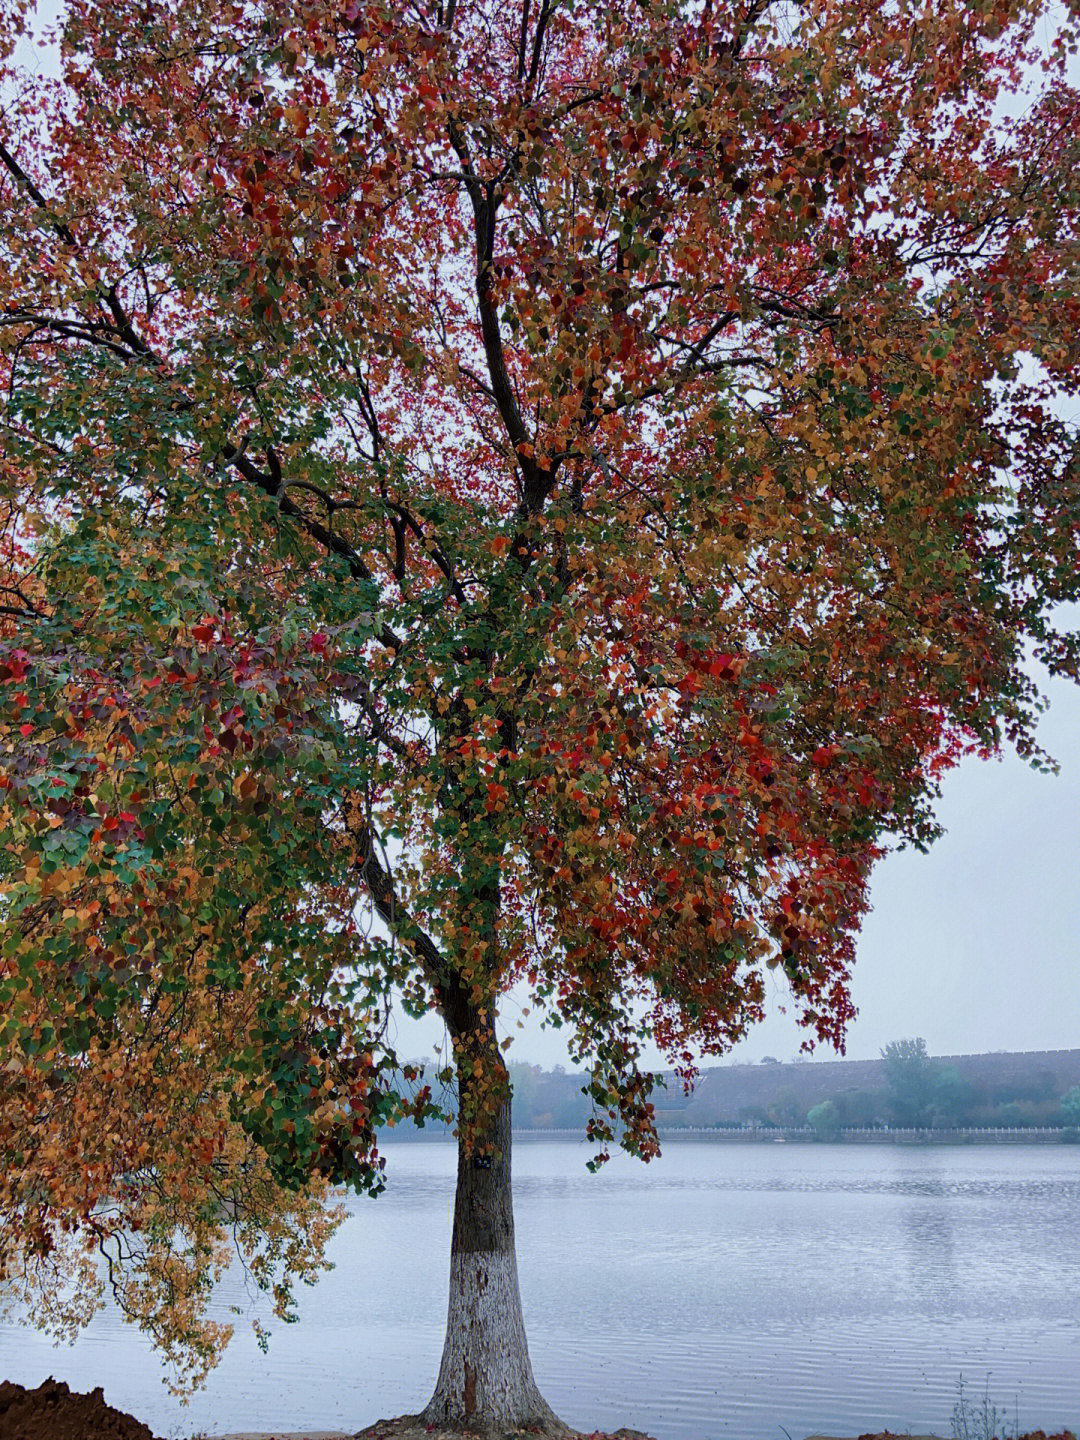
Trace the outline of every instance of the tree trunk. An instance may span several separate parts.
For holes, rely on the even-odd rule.
[[[457,1184],[451,1254],[450,1293],[444,1349],[435,1393],[421,1416],[425,1424],[499,1434],[527,1427],[551,1433],[568,1433],[537,1390],[529,1358],[517,1274],[511,1190],[511,1102],[508,1088],[505,1098],[479,1149],[470,1154],[459,1137]]]

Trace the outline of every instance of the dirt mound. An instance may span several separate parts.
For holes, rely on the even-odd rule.
[[[0,1383],[0,1440],[156,1440],[150,1429],[130,1415],[106,1404],[100,1387],[87,1394],[72,1392],[66,1384],[50,1378],[33,1390],[5,1381]]]

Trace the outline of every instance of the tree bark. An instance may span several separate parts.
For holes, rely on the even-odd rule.
[[[450,1295],[444,1348],[436,1389],[421,1418],[426,1424],[492,1434],[530,1428],[553,1434],[569,1433],[542,1398],[534,1380],[527,1344],[517,1274],[511,1187],[511,1100],[508,1084],[499,1110],[471,1151],[459,1135],[456,1197],[451,1252]],[[470,1081],[459,1071],[459,1111]]]

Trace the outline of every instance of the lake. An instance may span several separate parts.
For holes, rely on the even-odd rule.
[[[662,1158],[647,1167],[620,1154],[595,1177],[584,1171],[590,1148],[571,1140],[518,1137],[514,1157],[519,1266],[532,1359],[539,1385],[561,1418],[586,1430],[632,1426],[666,1440],[796,1440],[815,1432],[854,1436],[871,1429],[948,1435],[961,1374],[970,1399],[988,1394],[1025,1428],[1080,1430],[1080,1148],[1064,1146],[932,1146],[772,1144],[672,1137]],[[300,1297],[300,1324],[276,1329],[264,1356],[243,1322],[208,1388],[184,1408],[161,1385],[162,1368],[144,1342],[111,1312],[102,1313],[74,1347],[58,1347],[14,1324],[0,1328],[0,1377],[35,1386],[50,1373],[81,1390],[103,1384],[107,1400],[136,1414],[161,1435],[176,1437],[233,1429],[360,1428],[376,1419],[421,1408],[433,1385],[443,1338],[455,1157],[452,1144],[435,1141],[388,1145],[388,1190],[376,1200],[355,1198],[332,1247],[337,1268]],[[216,1313],[245,1298],[239,1284],[221,1293]]]

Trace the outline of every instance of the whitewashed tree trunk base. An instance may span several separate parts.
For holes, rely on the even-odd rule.
[[[436,1390],[422,1417],[426,1424],[462,1426],[496,1432],[535,1427],[549,1434],[569,1434],[542,1397],[534,1380],[526,1342],[514,1250],[454,1253],[451,1258],[450,1295],[446,1337]]]

